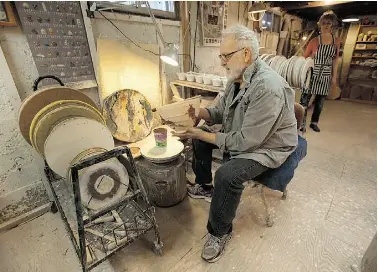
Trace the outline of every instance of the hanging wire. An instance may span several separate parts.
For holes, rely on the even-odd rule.
[[[144,48],[140,46],[131,39],[124,34],[115,24],[104,15],[101,11],[96,11],[98,12],[109,22],[121,33],[124,37],[136,46],[141,49],[147,52],[151,53],[156,56],[158,56],[160,55],[150,50]]]

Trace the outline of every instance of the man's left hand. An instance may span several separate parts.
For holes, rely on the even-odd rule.
[[[182,140],[191,138],[198,139],[200,136],[204,131],[198,128],[194,128],[195,127],[191,128],[187,128],[186,130],[178,132],[172,132],[172,135],[178,137]]]

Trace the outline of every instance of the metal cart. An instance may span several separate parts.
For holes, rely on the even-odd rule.
[[[123,146],[89,158],[71,167],[71,181],[54,174],[45,161],[45,173],[53,196],[54,202],[52,206],[52,212],[59,212],[72,242],[76,253],[81,263],[84,272],[88,271],[97,266],[116,252],[130,244],[143,235],[150,231],[154,231],[154,239],[152,242],[152,249],[157,255],[162,255],[162,245],[155,217],[155,209],[150,203],[148,199],[133,158],[131,153],[128,147]],[[124,165],[129,175],[129,183],[126,195],[120,199],[117,203],[106,206],[99,210],[93,211],[86,208],[82,205],[79,182],[79,171],[85,168],[115,158]],[[43,78],[51,78],[55,79],[63,86],[60,80],[51,76],[47,76],[36,79],[35,87]],[[97,223],[104,218],[110,218],[113,216],[114,220]]]

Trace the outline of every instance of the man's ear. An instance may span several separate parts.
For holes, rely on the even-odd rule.
[[[252,53],[250,49],[249,48],[245,48],[244,51],[244,57],[245,63],[247,63],[251,61],[252,57]]]

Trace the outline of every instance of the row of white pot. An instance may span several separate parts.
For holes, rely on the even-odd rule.
[[[177,73],[179,80],[185,80],[190,82],[194,82],[207,85],[212,85],[216,87],[226,87],[227,83],[227,78],[214,75],[210,74],[205,74],[190,72],[186,73]]]

